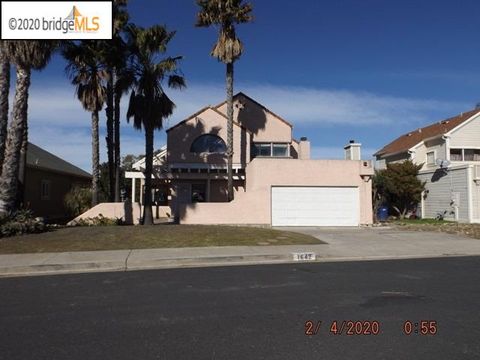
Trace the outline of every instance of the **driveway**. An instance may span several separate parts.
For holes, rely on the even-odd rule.
[[[480,255],[480,240],[461,236],[437,232],[404,231],[388,228],[370,228],[364,227],[356,228],[300,227],[281,227],[277,229],[289,230],[311,235],[327,243],[321,247],[321,252],[317,254],[318,258],[342,259],[346,260],[356,258],[372,259],[377,258],[414,258],[446,256],[463,256]]]

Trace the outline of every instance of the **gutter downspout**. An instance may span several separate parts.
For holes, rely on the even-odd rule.
[[[468,222],[471,223],[473,222],[473,193],[472,189],[473,181],[472,177],[473,169],[473,165],[470,165],[467,170],[467,189],[468,209]]]

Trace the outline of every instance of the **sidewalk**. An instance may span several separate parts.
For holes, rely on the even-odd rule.
[[[77,252],[0,255],[0,276],[12,276],[107,271],[129,271],[134,270],[210,266],[243,265],[285,263],[294,263],[293,253],[306,252],[315,253],[317,262],[420,258],[455,256],[480,256],[480,240],[442,233],[397,231],[388,229],[354,228],[345,229],[333,228],[296,228],[295,231],[307,233],[327,242],[327,244],[311,245],[267,246],[238,246],[197,248],[178,248]]]

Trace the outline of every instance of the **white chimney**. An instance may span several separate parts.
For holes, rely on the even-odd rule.
[[[349,144],[348,144],[344,147],[345,153],[345,160],[361,160],[361,145],[360,143],[356,143],[355,140],[350,140]]]
[[[302,160],[309,160],[310,158],[310,143],[306,137],[301,137],[298,150],[298,158]]]

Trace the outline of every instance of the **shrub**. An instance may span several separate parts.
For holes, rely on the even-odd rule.
[[[0,237],[4,237],[32,233],[38,233],[46,231],[47,229],[42,219],[38,218],[34,218],[32,212],[29,210],[23,209],[11,214],[0,218]]]
[[[123,219],[117,218],[113,219],[104,217],[101,213],[97,217],[81,219],[75,221],[74,226],[110,226],[123,225],[124,223]]]
[[[71,215],[75,217],[83,213],[89,209],[91,205],[91,189],[86,187],[75,186],[65,195],[64,202],[67,209]]]

